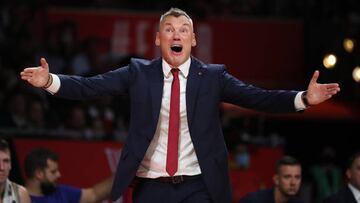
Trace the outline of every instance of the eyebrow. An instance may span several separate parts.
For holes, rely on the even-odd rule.
[[[189,23],[185,23],[181,26],[189,26],[190,28],[190,24]],[[164,25],[168,25],[172,26],[172,24],[167,22],[165,22]]]

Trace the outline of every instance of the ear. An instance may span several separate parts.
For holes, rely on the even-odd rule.
[[[156,46],[160,46],[160,41],[159,32],[157,32],[156,35],[155,44]]]
[[[273,177],[273,181],[275,186],[279,185],[279,179],[278,175],[274,175]]]
[[[44,174],[43,170],[39,169],[36,169],[34,173],[34,177],[37,179],[43,179],[44,175]]]
[[[196,40],[195,33],[193,33],[192,38],[192,47],[195,47],[197,43],[196,44]]]
[[[350,179],[351,177],[351,172],[348,168],[346,171],[346,175],[347,179]]]

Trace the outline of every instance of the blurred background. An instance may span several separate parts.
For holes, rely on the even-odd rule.
[[[303,182],[301,196],[305,202],[320,202],[322,198],[334,192],[344,181],[344,169],[348,156],[359,149],[360,111],[360,0],[266,0],[192,0],[174,1],[156,0],[152,1],[140,0],[2,0],[0,7],[0,135],[12,143],[14,154],[12,178],[22,183],[25,178],[22,174],[22,159],[24,151],[40,143],[44,146],[55,146],[58,153],[75,143],[100,143],[100,154],[106,144],[122,143],[126,138],[129,118],[129,101],[125,95],[82,101],[63,100],[51,96],[45,91],[31,87],[20,79],[19,74],[24,67],[38,66],[40,57],[45,57],[50,65],[50,72],[58,74],[72,74],[88,76],[119,68],[127,64],[131,57],[145,58],[149,59],[160,56],[160,51],[153,45],[160,15],[172,7],[178,7],[188,12],[194,20],[197,44],[193,51],[193,55],[207,63],[221,63],[226,65],[229,71],[239,79],[266,89],[286,89],[305,90],[315,69],[320,71],[319,83],[338,82],[341,86],[341,92],[329,101],[297,114],[276,115],[260,113],[226,104],[220,106],[223,129],[228,149],[234,192],[234,202],[249,191],[272,186],[271,177],[276,160],[284,154],[289,154],[299,159],[303,165]],[[63,175],[64,182],[73,181],[71,174],[76,177],[81,171],[69,170],[69,175]],[[62,159],[78,162],[81,157],[74,157],[67,151]],[[336,177],[329,175],[334,172],[342,175]],[[84,151],[92,148],[85,146]]]

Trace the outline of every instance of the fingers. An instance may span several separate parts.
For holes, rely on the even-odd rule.
[[[32,75],[32,73],[25,72],[21,72],[20,76],[21,74],[21,77],[31,77]]]
[[[34,71],[34,69],[32,68],[26,68],[28,69],[23,69],[25,70],[20,73],[21,79],[25,80],[29,80],[28,79],[33,77]]]
[[[337,94],[340,90],[340,88],[338,84],[327,84],[325,90],[325,95],[326,99],[328,99],[332,97],[333,95]]]
[[[20,74],[22,80],[27,80],[33,76],[35,70],[39,68],[37,67],[38,68],[31,67],[33,68],[25,68]]]
[[[27,68],[23,70],[20,74],[22,80],[27,80],[32,76],[33,72],[33,68]]]
[[[30,68],[25,68],[21,73],[21,74],[24,73],[32,73],[40,67],[28,67]]]
[[[340,89],[339,84],[335,83],[330,83],[332,84],[324,84],[325,86],[325,90],[328,92],[334,92],[332,91],[336,92],[336,93],[340,91]]]
[[[30,67],[26,68],[21,72],[32,72],[40,68],[41,67],[47,69],[48,69],[48,65],[47,61],[43,58],[41,58],[40,61],[41,66],[35,67]]]
[[[333,91],[329,91],[329,94],[333,95],[337,94],[338,91],[336,90],[331,90]]]
[[[327,88],[332,88],[339,87],[339,84],[337,83],[328,83],[323,85],[326,85]]]
[[[338,87],[334,87],[336,88],[328,88],[327,91],[331,92],[335,91],[333,92],[339,92],[340,90],[340,88]]]
[[[41,58],[40,60],[41,66],[42,68],[47,69],[48,69],[48,64],[45,59],[46,58]]]
[[[312,84],[316,83],[319,76],[319,72],[320,71],[316,70],[313,75],[310,81],[310,84]]]

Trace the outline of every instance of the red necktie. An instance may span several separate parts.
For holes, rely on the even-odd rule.
[[[167,151],[166,170],[169,175],[172,176],[176,173],[178,166],[178,148],[179,134],[180,112],[180,87],[178,75],[179,71],[179,69],[172,69],[171,71],[173,75],[173,79],[171,89],[170,111],[169,116],[169,125],[168,138]]]

